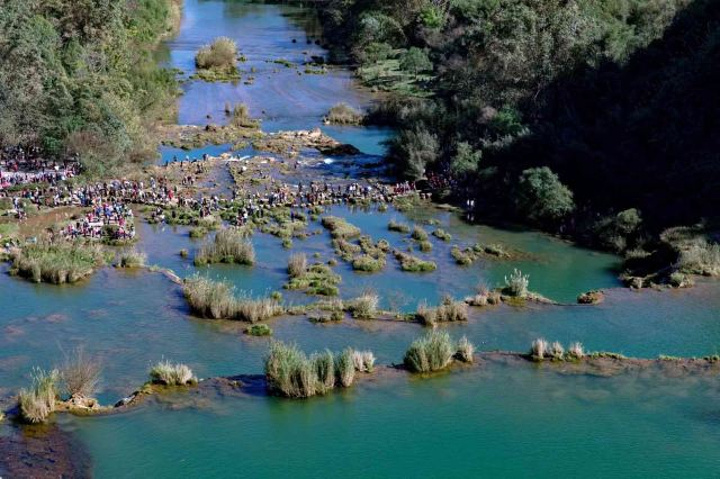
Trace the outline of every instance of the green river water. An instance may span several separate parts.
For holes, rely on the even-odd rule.
[[[313,400],[291,401],[259,395],[191,399],[179,392],[121,415],[93,418],[59,417],[56,421],[89,449],[94,477],[406,477],[429,478],[452,477],[717,477],[720,469],[720,382],[714,377],[667,377],[649,372],[608,377],[557,374],[551,368],[490,362],[477,369],[457,370],[431,378],[383,377]],[[446,293],[458,298],[472,293],[478,284],[499,285],[514,267],[530,274],[531,289],[566,305],[492,308],[472,311],[469,322],[446,327],[455,338],[465,334],[480,350],[524,350],[538,336],[564,342],[581,341],[588,350],[608,350],[639,357],[702,355],[716,353],[720,344],[720,285],[702,282],[692,290],[634,293],[618,287],[619,258],[579,248],[539,233],[507,231],[465,224],[455,213],[436,210],[406,213],[333,207],[329,213],[346,218],[376,239],[385,238],[397,247],[407,246],[407,236],[387,231],[389,219],[421,224],[432,218],[454,236],[450,244],[433,239],[433,252],[419,255],[437,262],[438,270],[425,274],[404,274],[390,257],[384,273],[361,275],[342,262],[334,269],[342,275],[341,296],[349,299],[371,288],[382,297],[383,307],[412,312],[423,299],[435,304]],[[100,398],[105,404],[127,395],[146,380],[149,366],[163,357],[188,364],[199,377],[260,373],[268,339],[244,336],[242,323],[193,319],[177,285],[158,273],[104,269],[77,286],[38,285],[8,276],[2,266],[0,277],[0,393],[6,397],[27,384],[31,366],[50,367],[79,344],[104,364]],[[246,102],[267,131],[314,128],[332,105],[342,100],[360,108],[369,106],[374,98],[355,85],[348,70],[331,69],[329,75],[302,75],[267,61],[283,58],[300,64],[307,55],[324,55],[323,49],[306,41],[317,37],[318,28],[311,11],[293,7],[232,1],[185,0],[182,30],[166,47],[169,64],[192,73],[194,52],[217,36],[233,36],[248,59],[241,69],[258,68],[254,86],[189,82],[180,101],[179,123],[205,124],[207,115],[221,119],[224,102]],[[255,267],[225,266],[198,269],[178,254],[181,249],[196,250],[201,243],[188,237],[188,228],[139,224],[140,249],[148,254],[148,263],[172,269],[183,278],[196,272],[229,280],[257,297],[283,288],[288,257],[295,252],[318,253],[325,262],[333,256],[329,234],[324,231],[285,250],[277,238],[257,233],[253,239],[258,261]],[[400,363],[408,344],[423,331],[421,325],[347,320],[335,325],[314,325],[302,316],[273,319],[274,338],[296,342],[306,351],[352,347],[373,350],[381,364]],[[520,261],[482,261],[459,268],[450,257],[450,246],[477,243],[497,244],[529,254]],[[326,132],[363,150],[356,161],[378,157],[388,130],[327,128]],[[574,306],[577,294],[594,288],[608,288],[607,300],[599,306]],[[312,301],[302,293],[282,291],[286,300],[296,304]],[[190,152],[190,156],[223,151],[223,147]],[[162,149],[165,161],[179,152]]]

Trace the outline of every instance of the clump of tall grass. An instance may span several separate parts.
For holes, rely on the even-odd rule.
[[[333,272],[329,266],[320,263],[316,263],[309,267],[303,275],[292,278],[283,286],[287,289],[294,290],[304,290],[308,295],[329,296],[337,296],[339,292],[338,286],[341,281],[341,277]]]
[[[235,288],[228,281],[214,281],[202,276],[196,274],[189,278],[185,279],[183,286],[183,292],[192,312],[203,318],[218,319],[228,319],[234,316],[236,307]]]
[[[196,274],[184,281],[183,290],[185,296],[192,311],[200,317],[215,319],[234,319],[253,323],[269,319],[282,314],[285,310],[278,300],[273,297],[254,299],[243,291],[236,295],[234,286],[226,281],[214,281]]]
[[[98,361],[85,355],[84,349],[79,347],[74,350],[65,356],[65,361],[59,372],[59,377],[61,381],[63,392],[70,397],[78,397],[91,398],[96,392],[99,386],[102,367]]]
[[[429,261],[425,261],[412,255],[396,250],[393,254],[399,262],[402,270],[408,272],[429,272],[434,271],[437,267],[436,263]]]
[[[391,231],[402,233],[409,233],[410,231],[410,226],[404,223],[396,221],[397,220],[393,219],[388,223],[388,230]]]
[[[574,342],[570,344],[566,354],[569,358],[578,360],[584,358],[585,354],[583,346],[580,342]]]
[[[550,345],[549,353],[552,359],[557,360],[561,360],[564,358],[565,352],[564,348],[560,342],[555,341]]]
[[[121,254],[118,263],[121,268],[141,268],[145,266],[147,260],[147,256],[146,254],[133,249],[125,252]]]
[[[540,361],[544,360],[549,353],[549,345],[547,341],[542,338],[538,338],[532,342],[531,346],[530,355],[532,359],[536,361]]]
[[[230,121],[233,126],[245,128],[256,128],[260,126],[260,121],[251,117],[249,109],[247,105],[243,103],[235,105],[230,115],[231,117]]]
[[[212,69],[230,69],[236,66],[237,49],[237,45],[232,39],[225,37],[220,37],[214,40],[212,44],[206,45],[201,48],[196,55],[195,60],[197,68],[209,70]]]
[[[458,341],[457,350],[455,357],[463,362],[470,363],[474,362],[474,354],[475,348],[473,344],[468,340],[466,336],[464,336]]]
[[[51,413],[55,411],[57,394],[57,384],[59,380],[59,374],[57,370],[47,372],[36,367],[32,372],[32,386],[28,389],[21,389],[18,395],[18,403],[21,416],[25,421],[35,424],[45,422]]]
[[[452,235],[444,230],[440,228],[438,228],[432,232],[432,235],[439,239],[443,241],[448,242],[452,240]]]
[[[523,298],[528,295],[529,279],[529,275],[524,275],[519,269],[514,269],[510,275],[505,277],[505,285],[503,289],[503,293],[510,297]]]
[[[233,319],[254,323],[261,321],[267,320],[280,315],[285,311],[285,308],[272,297],[253,299],[243,292],[240,297],[235,300],[235,309]]]
[[[355,371],[361,372],[365,372],[369,373],[373,371],[376,359],[374,355],[371,351],[353,351],[352,354],[353,363]]]
[[[703,239],[693,241],[680,252],[676,267],[682,272],[693,274],[712,276],[716,276],[720,275],[720,244],[716,243],[710,243]]]
[[[354,360],[354,352],[351,348],[347,348],[338,355],[336,363],[336,376],[339,383],[344,387],[349,387],[353,384],[356,370]]]
[[[172,363],[166,360],[163,360],[154,365],[151,369],[149,373],[151,380],[155,383],[163,384],[169,386],[182,386],[196,383],[197,379],[193,374],[191,369],[186,365],[178,363]]]
[[[370,372],[374,364],[374,356],[369,352],[360,353],[362,360],[359,365],[363,369],[356,369],[355,352],[350,348],[345,349],[342,353],[336,355],[328,350],[308,356],[295,345],[276,341],[271,344],[269,352],[265,359],[265,370],[269,391],[274,394],[291,398],[306,398],[325,393],[337,386],[349,387],[353,384],[356,370]]]
[[[416,317],[421,324],[431,326],[441,322],[447,322],[468,321],[468,311],[467,304],[462,301],[455,301],[451,296],[445,296],[439,306],[435,307],[430,307],[424,302],[419,305],[416,313]]]
[[[427,373],[441,370],[446,368],[452,361],[453,355],[456,352],[451,339],[447,332],[437,331],[431,331],[424,336],[415,340],[407,351],[404,358],[404,364],[411,372],[422,373]]]
[[[336,383],[335,360],[335,356],[331,351],[326,349],[325,351],[318,353],[313,353],[309,359],[315,370],[317,376],[318,388],[318,392],[322,394],[334,388]]]
[[[421,242],[426,241],[430,238],[429,237],[428,233],[420,226],[416,225],[413,229],[411,235],[411,237],[415,240]]]
[[[333,106],[325,117],[327,121],[332,124],[347,125],[360,125],[364,121],[364,117],[363,113],[357,110],[346,103],[342,102]]]
[[[324,227],[330,231],[332,237],[338,239],[347,239],[356,238],[361,235],[361,230],[357,227],[348,222],[344,218],[333,216],[326,216],[322,218],[321,223]]]
[[[84,244],[77,242],[70,243],[66,242],[55,243],[47,242],[38,242],[40,243],[27,245],[11,255],[12,263],[11,273],[18,275],[36,282],[44,282],[56,284],[74,283],[92,274],[96,268],[105,263],[105,257],[101,247],[96,244]]]
[[[377,272],[383,270],[386,264],[385,256],[375,257],[368,254],[363,254],[352,259],[352,263],[353,270],[371,273]]]
[[[247,229],[233,228],[228,228],[218,232],[213,242],[204,244],[200,249],[195,258],[195,264],[199,266],[216,263],[232,263],[248,265],[253,265],[255,261],[255,252],[252,243],[247,239],[248,233]]]
[[[376,293],[366,292],[360,296],[349,302],[346,306],[352,317],[358,319],[374,319],[378,311],[379,297]]]
[[[301,277],[307,270],[308,264],[306,255],[302,253],[298,253],[291,256],[288,262],[288,273],[291,278]]]
[[[273,332],[272,328],[265,324],[254,324],[245,329],[245,334],[252,336],[262,337],[267,336],[272,336]]]

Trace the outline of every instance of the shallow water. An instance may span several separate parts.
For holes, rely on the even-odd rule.
[[[178,124],[225,123],[224,104],[244,103],[248,105],[251,115],[263,119],[262,129],[268,131],[305,129],[321,126],[321,119],[335,103],[343,101],[357,108],[367,107],[372,101],[372,97],[356,87],[348,70],[331,67],[325,75],[304,74],[305,63],[312,61],[312,57],[326,57],[326,51],[313,42],[320,36],[317,21],[310,11],[287,5],[253,4],[246,2],[185,0],[183,23],[178,36],[167,45],[170,50],[170,65],[188,74],[195,72],[194,58],[197,51],[217,37],[226,36],[236,41],[240,52],[248,60],[237,65],[243,73],[243,80],[236,83],[187,82],[184,86],[184,94],[180,101]],[[291,68],[272,62],[284,59],[293,63]],[[252,85],[243,84],[250,75],[256,79]]]
[[[114,417],[80,419],[63,416],[57,420],[90,448],[96,477],[260,477],[338,475],[349,477],[515,477],[581,474],[590,477],[714,477],[720,448],[717,378],[669,378],[632,375],[608,378],[585,376],[562,377],[542,368],[493,364],[479,370],[456,372],[428,379],[380,380],[322,398],[296,402],[264,397],[233,398],[215,397],[184,407],[183,396]],[[100,399],[107,404],[131,392],[146,380],[149,366],[163,357],[188,364],[199,377],[261,372],[269,339],[245,337],[243,323],[193,319],[178,287],[159,273],[131,272],[106,268],[78,286],[36,285],[7,275],[4,266],[0,267],[0,394],[8,396],[27,384],[31,366],[51,367],[62,361],[63,352],[80,345],[104,365]],[[432,219],[454,236],[448,244],[431,237],[433,252],[413,254],[436,262],[439,270],[425,274],[403,273],[390,255],[385,272],[359,275],[343,262],[334,268],[342,276],[341,297],[351,299],[369,288],[381,294],[383,307],[412,312],[423,299],[435,304],[446,293],[458,298],[471,294],[479,283],[497,287],[514,267],[530,275],[531,289],[560,302],[572,303],[583,290],[618,287],[616,257],[579,248],[539,233],[509,231],[465,224],[457,214],[426,207],[409,212],[366,210],[337,206],[326,213],[344,217],[377,240],[384,238],[400,249],[411,245],[408,236],[386,230],[390,218],[421,225]],[[312,14],[296,7],[229,1],[186,0],[182,31],[168,46],[170,64],[192,74],[194,51],[217,36],[233,36],[248,59],[240,69],[258,68],[255,85],[187,82],[179,111],[179,123],[223,122],[224,102],[248,102],[252,113],[263,117],[264,130],[315,128],[329,107],[341,100],[362,108],[372,103],[372,96],[356,87],[347,71],[332,68],[328,75],[297,75],[295,69],[267,62],[281,58],[300,63],[308,56],[326,54],[320,47],[305,41],[318,35]],[[455,338],[465,335],[481,349],[525,350],[534,338],[584,343],[587,350],[609,350],[640,357],[655,357],[660,354],[694,356],[716,353],[720,338],[720,283],[704,283],[691,290],[635,293],[613,289],[599,306],[538,306],[473,309],[468,323],[445,326]],[[287,261],[294,252],[319,253],[321,262],[333,257],[330,235],[316,222],[309,226],[321,232],[284,250],[278,238],[258,233],[253,237],[258,265],[195,268],[191,259],[202,241],[189,239],[188,228],[138,224],[139,250],[148,253],[148,263],[170,268],[184,278],[197,272],[228,280],[256,297],[278,290],[294,305],[314,300],[300,292],[284,291]],[[339,324],[315,325],[302,316],[273,319],[274,338],[298,343],[305,351],[351,347],[373,350],[381,364],[399,363],[408,344],[424,330],[417,324],[344,321]],[[366,155],[339,160],[322,171],[346,169],[383,153],[386,129],[322,127],[330,135],[359,147]],[[523,259],[510,261],[483,260],[467,267],[456,266],[449,253],[452,245],[468,246],[480,241],[527,253]],[[162,148],[163,160],[222,153],[230,147],[223,144],[189,152]],[[180,258],[180,249],[190,250],[189,259]]]
[[[484,369],[454,373],[426,380],[401,379],[382,381],[309,401],[285,401],[266,397],[226,398],[186,405],[155,406],[123,416],[72,420],[64,427],[79,432],[96,459],[95,473],[98,478],[150,476],[159,477],[299,477],[338,476],[354,478],[375,477],[541,477],[554,478],[560,476],[647,478],[712,477],[717,470],[719,394],[716,380],[691,378],[647,380],[635,375],[601,379],[584,376],[561,376],[529,366],[511,368],[492,364]]]

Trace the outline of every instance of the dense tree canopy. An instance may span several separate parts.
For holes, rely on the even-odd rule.
[[[172,27],[171,22],[178,16],[179,2],[172,0],[0,0],[0,146],[25,145],[41,146],[49,155],[79,153],[90,169],[99,173],[127,159],[136,160],[148,153],[146,124],[157,114],[156,107],[173,94],[176,89],[173,74],[158,68],[151,54],[151,46]]]

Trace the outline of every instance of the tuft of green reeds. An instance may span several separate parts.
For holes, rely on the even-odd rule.
[[[152,382],[169,386],[183,386],[197,383],[197,379],[193,374],[191,369],[186,365],[179,363],[172,363],[166,359],[155,364],[150,370],[149,375]]]
[[[183,286],[183,292],[193,313],[201,317],[212,319],[234,319],[253,323],[266,320],[284,313],[285,309],[275,297],[253,299],[244,291],[236,295],[234,286],[226,281],[214,281],[197,274],[185,280]]]
[[[468,308],[466,303],[462,301],[456,301],[449,296],[445,296],[439,306],[433,308],[428,307],[426,303],[421,303],[416,312],[416,317],[421,324],[428,326],[432,326],[438,323],[445,322],[468,321]]]
[[[374,319],[378,312],[379,298],[377,294],[370,292],[365,292],[360,296],[349,302],[346,306],[352,317],[358,319]]]
[[[524,298],[528,295],[529,279],[529,275],[524,275],[519,269],[514,269],[510,275],[505,277],[505,285],[502,293],[515,298]]]
[[[214,241],[203,245],[200,249],[195,258],[195,265],[199,266],[216,263],[233,263],[247,265],[253,265],[255,262],[255,252],[252,244],[248,239],[249,233],[247,229],[241,228],[228,228],[219,231],[216,235]]]
[[[20,390],[18,397],[18,402],[20,414],[23,420],[33,424],[45,422],[51,413],[55,411],[56,407],[56,400],[58,393],[57,386],[59,379],[59,374],[57,370],[47,372],[36,367],[32,372],[32,384],[30,388]]]
[[[405,234],[410,232],[410,226],[404,223],[397,221],[393,218],[388,224],[388,230]]]
[[[336,239],[346,239],[356,238],[361,235],[361,230],[348,222],[343,218],[334,216],[326,216],[322,218],[321,223],[324,227],[330,231],[332,237]]]
[[[359,125],[363,123],[364,119],[363,113],[357,110],[346,103],[342,102],[333,106],[325,117],[328,123],[342,125]]]
[[[410,254],[397,250],[392,253],[399,262],[402,270],[408,272],[429,272],[434,271],[437,267],[436,263],[429,261],[425,261]]]
[[[407,351],[404,358],[404,364],[411,372],[422,373],[427,373],[441,370],[449,366],[455,353],[450,335],[446,332],[440,331],[430,331],[424,336],[415,340],[411,345]]]
[[[324,394],[336,387],[349,387],[353,384],[356,372],[372,372],[375,360],[373,353],[367,351],[357,353],[349,347],[337,355],[328,350],[307,355],[294,344],[288,344],[274,340],[265,361],[265,371],[270,392],[277,395],[292,398],[305,398]]]
[[[271,336],[273,332],[272,328],[265,324],[254,324],[249,327],[245,329],[245,334],[258,337]]]
[[[11,256],[12,262],[11,273],[31,280],[35,282],[44,282],[56,284],[74,283],[92,274],[96,269],[106,263],[102,248],[96,244],[85,244],[78,242],[71,243],[67,242],[54,243],[48,242],[38,242],[40,243],[26,245]]]
[[[119,258],[118,265],[122,268],[143,268],[146,264],[147,258],[146,254],[133,249],[122,253]]]

